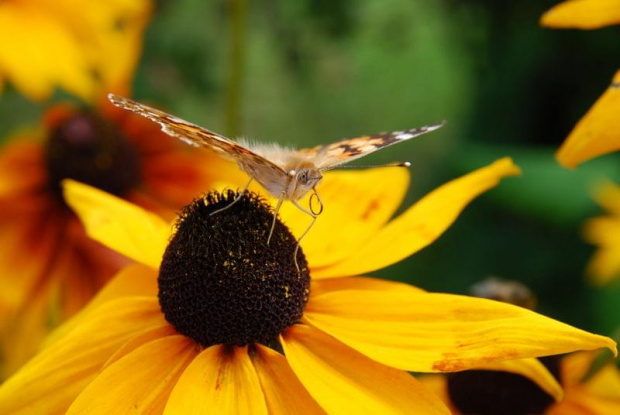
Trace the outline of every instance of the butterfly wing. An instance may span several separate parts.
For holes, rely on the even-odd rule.
[[[302,149],[298,151],[307,157],[311,157],[315,159],[316,166],[321,170],[329,170],[359,158],[396,143],[408,140],[421,135],[435,130],[445,125],[445,121],[440,123],[435,124],[402,131],[387,132],[378,134],[346,139],[330,144],[307,149]]]
[[[202,146],[213,150],[224,157],[236,161],[242,169],[261,182],[262,176],[287,176],[286,172],[279,166],[241,145],[223,136],[164,112],[124,97],[108,94],[109,100],[116,106],[131,111],[159,124],[163,132],[194,146]]]

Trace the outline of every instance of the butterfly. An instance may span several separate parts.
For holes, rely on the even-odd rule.
[[[213,150],[225,158],[235,161],[241,169],[251,177],[244,190],[245,191],[253,180],[257,181],[272,195],[278,199],[274,220],[283,201],[291,201],[298,208],[314,218],[309,227],[301,236],[298,241],[302,239],[312,226],[318,215],[322,212],[323,206],[316,188],[322,179],[324,172],[336,168],[393,144],[409,140],[442,127],[445,122],[425,126],[402,131],[387,132],[346,139],[330,144],[304,149],[285,148],[275,144],[266,144],[250,143],[244,140],[234,141],[221,135],[162,111],[123,97],[108,93],[109,100],[116,106],[136,113],[160,125],[163,132],[194,146],[202,146]],[[310,199],[309,210],[298,204],[298,200],[311,191],[314,192]],[[312,196],[316,196],[318,207],[314,206]],[[269,244],[274,225],[267,239]],[[408,166],[407,162],[398,165]]]

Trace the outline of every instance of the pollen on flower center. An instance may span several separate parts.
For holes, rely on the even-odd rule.
[[[302,315],[309,293],[309,271],[301,247],[297,253],[297,262],[301,271],[297,271],[294,259],[297,241],[285,225],[277,219],[269,246],[267,241],[273,218],[271,207],[254,194],[244,193],[236,203],[231,204],[239,194],[229,191],[223,194],[211,193],[187,206],[180,215],[176,232],[165,251],[159,274],[159,301],[166,318],[177,330],[205,347],[216,344],[239,346],[255,343],[269,344],[287,327],[297,322]]]
[[[45,154],[50,186],[61,197],[60,183],[64,178],[69,178],[86,183],[113,194],[121,196],[128,190],[136,185],[139,180],[139,159],[135,150],[115,124],[105,120],[92,113],[81,112],[63,121],[52,130],[46,145]]]

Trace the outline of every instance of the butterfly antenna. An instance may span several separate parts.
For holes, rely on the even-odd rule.
[[[282,192],[281,196],[278,201],[275,210],[271,228],[268,237],[267,241],[267,245],[269,245],[271,237],[272,237],[276,222],[277,216],[278,214],[285,197],[285,192]]]
[[[336,169],[362,169],[372,168],[395,167],[402,167],[407,168],[411,166],[411,162],[405,161],[407,162],[395,162],[378,165],[344,165],[336,167]]]
[[[243,195],[248,190],[249,186],[253,180],[253,178],[250,178],[250,179],[245,186],[238,194],[232,202],[222,208],[218,209],[213,212],[211,212],[209,216],[212,216],[225,210],[231,207],[240,200]]]

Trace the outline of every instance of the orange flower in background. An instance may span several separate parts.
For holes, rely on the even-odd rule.
[[[541,25],[554,28],[565,28],[594,29],[606,26],[620,23],[620,3],[616,0],[567,0],[555,6],[545,13],[541,18]]]
[[[587,221],[584,228],[584,236],[587,241],[597,246],[597,250],[590,261],[586,270],[586,274],[597,284],[604,284],[620,276],[620,187],[611,183],[608,183],[597,191],[595,197],[599,205],[603,208],[608,211],[608,215],[596,217]]]
[[[246,178],[235,166],[206,151],[196,151],[162,133],[149,121],[107,105],[95,110],[83,110],[62,104],[46,112],[43,137],[20,137],[5,145],[0,154],[0,259],[0,321],[3,377],[12,372],[28,358],[47,331],[79,310],[127,260],[88,238],[78,220],[62,199],[60,179],[75,178],[122,196],[169,218],[194,195],[207,190],[219,180],[246,182]]]
[[[4,81],[8,81],[21,93],[34,100],[47,99],[57,88],[61,88],[87,101],[91,102],[103,93],[112,91],[128,94],[127,88],[141,53],[143,31],[151,14],[152,4],[150,0],[5,0],[0,2],[0,39],[4,39],[0,47],[0,91]]]

